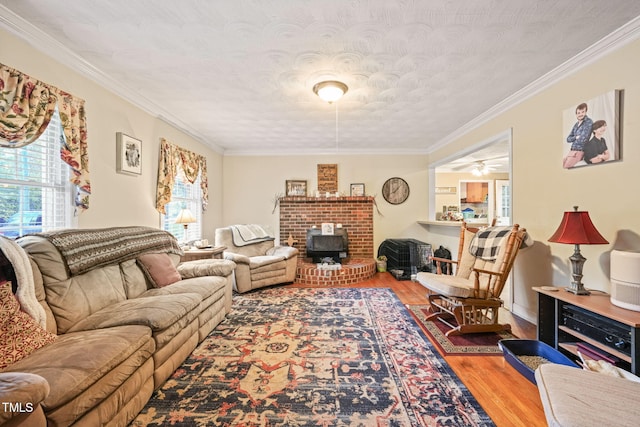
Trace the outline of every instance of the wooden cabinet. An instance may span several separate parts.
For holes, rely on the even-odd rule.
[[[472,214],[464,217],[467,222],[480,222],[489,223],[494,216],[494,209],[495,205],[494,198],[494,185],[493,180],[461,180],[459,183],[459,205],[460,211],[464,213],[465,209]]]
[[[575,295],[560,288],[555,292],[536,287],[532,289],[538,293],[538,340],[547,343],[572,358],[577,359],[578,344],[594,347],[597,352],[616,361],[617,366],[636,375],[640,374],[638,359],[640,352],[640,312],[623,309],[610,303],[609,295],[595,292],[590,295]]]
[[[489,191],[489,187],[487,182],[466,182],[466,203],[483,203],[487,201]]]

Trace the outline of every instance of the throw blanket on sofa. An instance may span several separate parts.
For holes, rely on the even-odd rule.
[[[244,246],[265,241],[275,240],[264,228],[259,225],[253,224],[249,224],[247,225],[234,225],[230,226],[234,245],[239,246]]]
[[[497,257],[502,238],[508,237],[513,227],[509,226],[505,226],[503,227],[490,227],[477,232],[470,243],[469,250],[472,255],[486,261],[495,261]],[[522,249],[529,246],[533,243],[527,232],[521,246]]]
[[[24,249],[13,240],[0,236],[0,249],[7,259],[11,264],[16,277],[17,284],[17,289],[15,295],[19,303],[22,310],[33,318],[43,329],[46,325],[46,314],[44,309],[37,299],[35,292],[35,287],[33,273],[28,256]]]
[[[119,263],[127,260],[136,258],[143,253],[154,252],[163,252],[183,255],[183,251],[179,246],[178,241],[169,233],[163,230],[147,227],[133,226],[135,227],[119,227],[99,229],[77,229],[56,231],[38,234],[49,240],[60,252],[71,275],[77,275],[96,268]]]

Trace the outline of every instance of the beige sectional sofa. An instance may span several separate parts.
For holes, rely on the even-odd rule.
[[[28,255],[32,267],[36,296],[46,314],[46,330],[56,335],[55,340],[5,368],[0,374],[0,402],[14,402],[9,411],[0,409],[0,423],[59,426],[74,425],[127,425],[144,406],[154,390],[160,386],[225,316],[231,308],[233,262],[228,260],[200,260],[179,264],[181,250],[172,236],[159,230],[145,227],[120,227],[94,230],[68,230],[57,233],[22,237],[18,242]]]

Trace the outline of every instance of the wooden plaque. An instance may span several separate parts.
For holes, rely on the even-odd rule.
[[[318,191],[323,192],[327,192],[334,193],[338,191],[338,183],[337,168],[337,164],[317,164],[318,186]]]

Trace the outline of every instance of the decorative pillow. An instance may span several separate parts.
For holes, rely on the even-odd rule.
[[[137,258],[138,263],[155,288],[167,286],[181,280],[181,277],[174,265],[170,257],[167,253],[151,253],[142,255]]]
[[[20,310],[20,306],[12,291],[10,282],[4,282],[0,284],[0,335],[2,339],[0,342],[0,370],[1,370],[27,356],[36,350],[55,341],[56,335],[46,331],[30,316]]]

